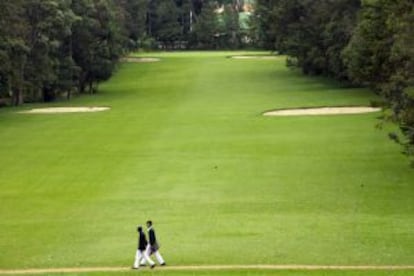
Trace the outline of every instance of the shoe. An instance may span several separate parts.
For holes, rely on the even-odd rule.
[[[132,267],[130,268],[136,270],[140,268],[138,267],[133,267],[135,266]]]
[[[165,261],[164,263],[160,264],[162,266],[166,266],[166,265]]]
[[[152,269],[154,269],[155,265],[156,264],[154,264],[149,267]]]

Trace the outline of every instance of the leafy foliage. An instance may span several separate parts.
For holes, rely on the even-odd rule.
[[[215,11],[216,7],[214,3],[210,3],[204,7],[195,24],[194,29],[194,37],[195,43],[197,48],[217,48],[217,44],[218,32],[219,28],[218,21],[215,15]]]
[[[344,0],[333,1],[323,0],[277,0],[273,1],[259,0],[255,16],[255,29],[256,37],[267,47],[289,55],[289,65],[300,67],[304,73],[330,76],[350,85],[369,86],[384,97],[385,107],[391,109],[391,119],[398,123],[404,135],[403,139],[396,134],[390,136],[403,145],[406,153],[414,156],[414,103],[413,96],[407,92],[413,86],[414,74],[414,6],[412,0],[397,0],[393,1],[383,0],[354,0],[350,1]]]
[[[324,74],[332,76],[341,80],[347,79],[346,71],[340,56],[341,51],[348,43],[352,33],[353,27],[356,21],[356,14],[359,8],[359,0],[354,0],[350,1],[344,0],[333,1],[319,0],[312,1],[298,0],[287,0],[269,1],[259,0],[255,15],[256,37],[262,42],[265,47],[285,53],[293,57],[293,64],[301,67],[304,73],[311,74]]]
[[[125,39],[122,35],[121,27],[123,22],[117,16],[114,4],[111,0],[20,0],[18,1],[1,1],[0,6],[1,13],[0,30],[0,59],[4,65],[0,70],[2,94],[11,94],[12,104],[19,105],[26,101],[35,101],[39,100],[48,101],[54,100],[59,94],[66,93],[69,98],[73,90],[83,93],[88,85],[91,92],[97,83],[110,77],[115,67],[116,62],[123,51]]]
[[[115,70],[117,61],[124,52],[139,48],[162,48],[166,49],[189,48],[239,48],[243,42],[240,28],[239,13],[243,6],[243,1],[183,0],[16,0],[16,1],[0,1],[0,61],[2,65],[0,69],[0,105],[3,105],[3,98],[10,98],[12,105],[19,105],[29,101],[52,101],[65,94],[70,99],[73,92],[82,93],[86,92],[94,93],[99,82],[107,80]]]
[[[404,138],[394,133],[389,136],[404,146],[405,154],[414,155],[414,98],[407,92],[414,79],[414,53],[413,49],[414,43],[414,10],[412,1],[402,0],[395,1],[377,0],[375,1],[364,1],[359,22],[351,41],[344,51],[344,57],[352,81],[372,87],[385,98],[386,107],[391,109],[392,115],[388,117],[399,124]]]

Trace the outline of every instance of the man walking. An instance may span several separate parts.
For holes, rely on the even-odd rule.
[[[154,229],[151,220],[148,220],[146,224],[148,229],[149,243],[147,246],[146,252],[149,257],[152,254],[154,254],[158,262],[161,266],[165,266],[166,264],[164,260],[159,251],[160,246],[159,246]]]
[[[135,260],[134,264],[132,268],[134,269],[138,269],[142,260],[144,263],[146,262],[150,265],[151,269],[155,267],[155,263],[151,260],[146,250],[148,243],[147,241],[144,233],[141,226],[140,225],[137,229],[137,230],[139,234],[138,244],[138,248],[136,252]]]

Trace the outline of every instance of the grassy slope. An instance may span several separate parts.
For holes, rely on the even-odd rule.
[[[102,85],[99,96],[76,99],[71,105],[108,105],[113,108],[110,112],[93,114],[54,115],[17,115],[12,109],[0,111],[0,230],[0,268],[131,265],[135,245],[135,225],[152,217],[161,242],[163,255],[170,264],[253,264],[260,263],[283,264],[413,264],[414,232],[414,171],[409,169],[407,160],[398,152],[399,148],[388,140],[385,133],[374,128],[376,114],[326,117],[266,118],[259,116],[262,111],[282,107],[367,104],[373,96],[362,90],[343,90],[328,81],[303,77],[286,69],[283,61],[230,60],[223,57],[229,53],[191,53],[185,54],[161,54],[163,62],[151,64],[125,64],[111,81]]]

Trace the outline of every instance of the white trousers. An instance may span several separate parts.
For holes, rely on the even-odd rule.
[[[165,262],[163,258],[158,250],[154,252],[151,252],[151,246],[149,245],[147,245],[145,252],[146,255],[149,256],[152,254],[155,256],[159,264],[164,264]],[[146,264],[146,260],[144,259],[142,259],[140,264],[142,265]],[[147,258],[152,261],[149,257]]]
[[[147,250],[142,250],[142,251],[138,249],[136,252],[135,261],[133,267],[135,268],[139,268],[140,264],[144,264],[147,263],[152,266],[154,263],[151,259],[147,253]]]

